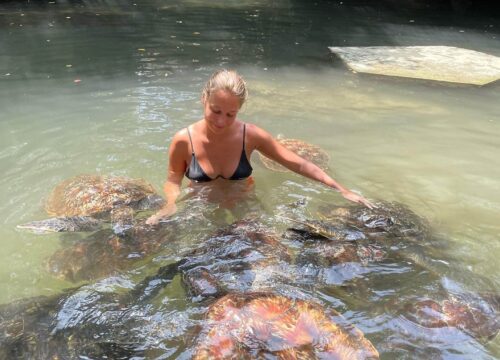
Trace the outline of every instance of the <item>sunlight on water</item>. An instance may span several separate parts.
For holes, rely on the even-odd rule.
[[[160,192],[166,173],[168,145],[174,133],[201,117],[200,91],[209,74],[221,67],[236,68],[247,80],[251,97],[240,114],[241,120],[261,126],[274,135],[300,139],[322,147],[330,156],[329,171],[338,181],[374,200],[395,201],[404,204],[429,221],[434,231],[445,239],[447,257],[491,285],[486,291],[499,290],[497,259],[500,255],[500,157],[500,94],[498,83],[479,88],[355,74],[328,53],[327,46],[402,45],[447,45],[469,48],[500,56],[499,22],[486,17],[461,22],[444,14],[428,17],[416,13],[410,20],[399,14],[362,5],[281,1],[227,1],[213,5],[201,0],[167,2],[137,1],[136,7],[121,1],[70,7],[65,3],[42,6],[16,4],[0,5],[0,110],[0,167],[3,173],[0,182],[0,240],[3,248],[0,254],[0,303],[37,295],[52,295],[76,284],[55,278],[48,273],[46,261],[57,250],[80,240],[85,236],[36,235],[15,229],[18,224],[45,218],[44,202],[51,189],[61,180],[80,174],[120,175],[149,180]],[[179,248],[188,249],[199,244],[199,235],[238,219],[246,211],[259,212],[280,228],[280,221],[273,218],[289,205],[303,202],[309,215],[326,203],[346,204],[339,194],[293,174],[269,172],[254,153],[252,159],[255,185],[247,208],[228,211],[211,203],[204,208],[207,218],[186,230],[177,244],[163,247],[158,254],[140,260],[122,276],[138,281],[178,255]],[[179,278],[169,292],[174,310],[165,317],[160,316],[135,328],[154,344],[157,328],[163,328],[165,348],[157,347],[149,355],[185,354],[182,343],[169,329],[179,322],[187,332],[204,312],[203,306],[185,304]],[[382,331],[405,332],[405,327],[415,326],[396,317],[389,321],[374,310],[370,319],[364,312],[348,311],[343,315],[372,336],[374,344],[385,344]],[[460,349],[463,354],[491,358],[500,355],[499,339],[485,346],[469,342]],[[319,295],[325,303],[348,310],[349,298],[337,300],[341,290],[329,288]],[[197,215],[195,200],[203,197],[203,190],[194,197],[188,189],[184,206]],[[473,291],[483,282],[471,277],[462,280]],[[346,281],[335,271],[329,285]],[[353,268],[345,277],[364,277]],[[427,334],[419,340],[431,345],[432,337]],[[440,354],[454,354],[450,347]],[[168,305],[159,302],[156,311]]]

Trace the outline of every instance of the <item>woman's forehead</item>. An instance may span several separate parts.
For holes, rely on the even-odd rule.
[[[229,92],[223,90],[219,90],[214,92],[209,96],[208,100],[210,105],[214,106],[223,107],[229,109],[234,109],[234,111],[239,110],[240,106],[240,101],[238,97],[234,95]]]

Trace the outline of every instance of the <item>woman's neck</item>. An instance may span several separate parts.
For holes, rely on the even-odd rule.
[[[228,127],[221,130],[223,131],[215,131],[209,127],[206,121],[203,118],[199,123],[199,131],[206,137],[208,141],[219,141],[225,139],[229,136],[234,133],[235,129],[239,127],[240,122],[236,120]]]

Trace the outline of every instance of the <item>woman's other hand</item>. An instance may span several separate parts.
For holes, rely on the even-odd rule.
[[[177,211],[177,207],[175,203],[166,206],[150,217],[146,220],[146,224],[151,225],[157,225],[161,219],[164,219],[172,215]]]
[[[352,201],[356,203],[362,204],[369,208],[370,209],[376,208],[376,206],[362,196],[355,193],[349,190],[344,190],[346,191],[341,192],[342,196],[346,199]]]

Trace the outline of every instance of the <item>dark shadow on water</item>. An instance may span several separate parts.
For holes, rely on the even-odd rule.
[[[202,69],[208,67],[254,65],[261,68],[269,68],[294,65],[315,68],[332,66],[327,46],[408,45],[435,45],[438,40],[426,33],[419,35],[420,27],[436,27],[448,30],[458,26],[487,34],[498,33],[500,22],[491,9],[498,6],[473,5],[467,14],[456,14],[446,2],[419,1],[417,6],[395,5],[394,1],[317,1],[276,1],[265,3],[258,1],[222,6],[200,1],[175,2],[167,3],[159,1],[81,1],[9,1],[0,5],[0,27],[6,35],[2,41],[3,59],[0,63],[0,72],[11,74],[8,79],[57,78],[89,76],[109,77],[126,76],[138,73],[152,80],[178,71]],[[450,38],[446,45],[459,46],[461,38]]]

